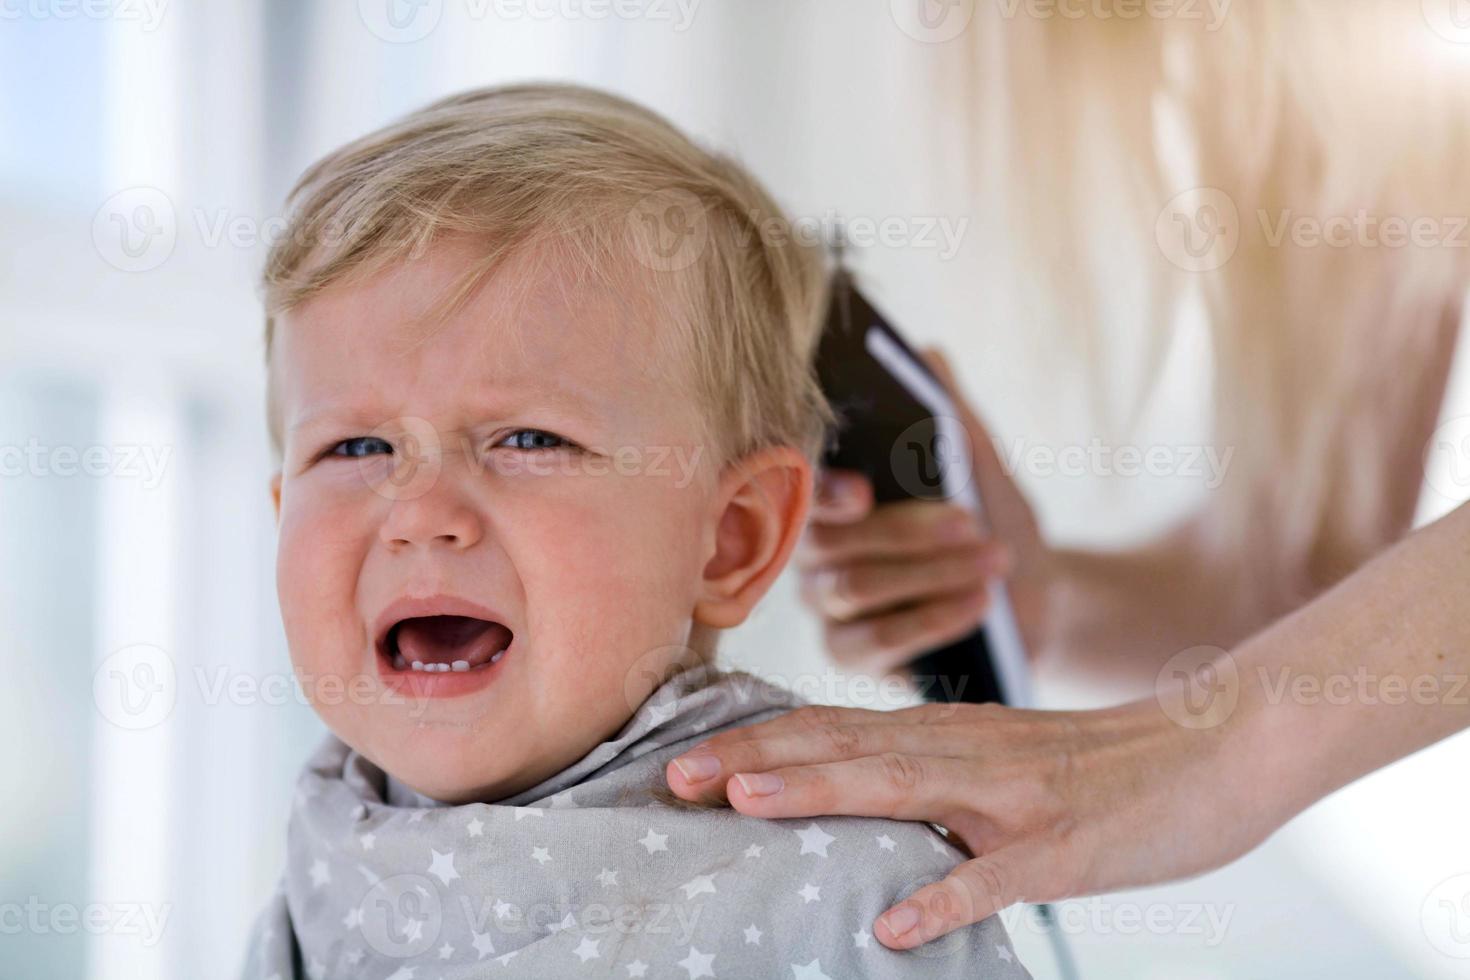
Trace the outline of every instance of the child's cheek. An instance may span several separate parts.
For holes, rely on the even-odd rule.
[[[330,496],[301,493],[293,500],[284,497],[278,541],[277,572],[278,595],[291,656],[296,668],[316,674],[344,669],[355,662],[355,643],[361,631],[355,599],[360,564],[355,534],[345,533],[351,524],[348,508]]]

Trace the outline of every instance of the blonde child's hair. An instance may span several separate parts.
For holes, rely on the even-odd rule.
[[[683,355],[691,398],[703,408],[710,454],[723,463],[769,445],[795,445],[815,462],[833,415],[816,382],[812,361],[827,290],[821,245],[768,231],[789,226],[777,205],[741,166],[724,156],[702,149],[660,116],[625,99],[574,84],[522,84],[473,90],[438,101],[326,155],[306,171],[288,197],[287,225],[268,255],[263,277],[268,363],[279,316],[335,284],[358,280],[420,253],[437,240],[468,236],[483,249],[483,259],[442,298],[441,312],[454,310],[510,255],[524,250],[602,277],[637,275],[660,312],[658,347]],[[278,456],[282,450],[282,428],[272,382],[268,388],[269,431]]]

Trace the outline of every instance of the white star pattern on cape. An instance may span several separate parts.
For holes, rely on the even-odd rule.
[[[375,842],[375,835],[370,832],[360,835],[359,840],[361,845],[364,850],[372,850]]]
[[[476,817],[470,821],[466,826],[467,831],[469,836],[474,837],[478,837],[483,836],[483,830],[484,826],[483,822]]]
[[[864,949],[869,947],[870,936],[868,932],[861,930],[852,933],[855,948]]]
[[[453,955],[454,947],[447,942],[439,948],[439,958],[447,960]]]
[[[805,903],[809,903],[820,899],[820,888],[808,882],[799,892]]]
[[[488,934],[476,932],[472,930],[472,947],[477,953],[477,960],[482,960],[488,955],[494,953],[494,947]]]
[[[876,837],[876,841],[880,849],[891,852],[895,851],[896,845],[895,841],[888,834],[883,834]]]
[[[635,960],[626,965],[629,977],[644,977],[647,969],[647,964],[640,960]]]
[[[349,930],[362,924],[362,912],[360,907],[353,907],[348,911],[343,920],[344,927]]]
[[[603,868],[597,876],[597,881],[605,888],[617,885],[617,871],[607,868]]]
[[[690,946],[688,954],[684,960],[679,961],[677,965],[683,967],[688,973],[688,980],[697,980],[702,977],[713,977],[712,964],[715,954],[705,954]]]
[[[1011,963],[1014,959],[1013,955],[1008,947],[998,945],[996,948],[997,958],[1006,963]]]
[[[700,875],[681,886],[684,891],[686,899],[690,899],[700,894],[712,894],[717,891],[713,883],[713,875]]]
[[[552,860],[547,849],[544,847],[533,847],[531,857],[539,863],[543,865]]]
[[[640,839],[638,843],[642,844],[650,855],[658,851],[668,852],[667,835],[658,833],[650,827],[644,838]]]
[[[451,881],[460,877],[453,864],[454,855],[452,851],[448,853],[441,853],[431,848],[432,859],[428,871],[440,879],[442,883],[447,886]]]
[[[744,853],[745,858],[758,858],[762,855],[763,849],[763,845],[751,844]]]
[[[760,945],[762,932],[754,923],[744,930],[745,942],[752,945]]]
[[[795,980],[832,980],[821,969],[819,960],[815,959],[803,966],[795,963],[791,966]]]
[[[312,864],[309,872],[314,887],[318,888],[322,887],[331,881],[331,874],[325,861],[321,859],[315,859]]]
[[[577,947],[573,950],[573,954],[583,963],[599,957],[599,941],[593,939],[589,936],[584,936]]]
[[[816,854],[822,857],[827,857],[827,847],[835,838],[821,830],[816,823],[812,823],[806,829],[793,831],[801,838],[802,844],[800,854]]]
[[[514,814],[514,820],[518,822],[525,817],[543,817],[544,813],[543,809],[536,807],[520,807],[515,809]]]
[[[401,967],[389,976],[386,980],[414,980],[416,971],[416,967]]]

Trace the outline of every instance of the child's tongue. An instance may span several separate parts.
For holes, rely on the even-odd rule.
[[[440,663],[449,664],[460,660],[468,662],[471,668],[487,663],[494,654],[508,647],[512,638],[511,630],[500,624],[463,616],[441,615],[404,620],[396,628],[396,641],[399,653],[407,662]]]

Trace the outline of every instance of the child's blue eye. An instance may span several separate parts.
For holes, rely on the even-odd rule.
[[[572,445],[569,441],[552,433],[535,429],[521,429],[509,434],[496,445],[521,450],[536,450],[553,449]]]
[[[388,442],[378,437],[354,437],[335,444],[330,451],[330,455],[359,458],[377,454],[392,454],[392,447]]]

